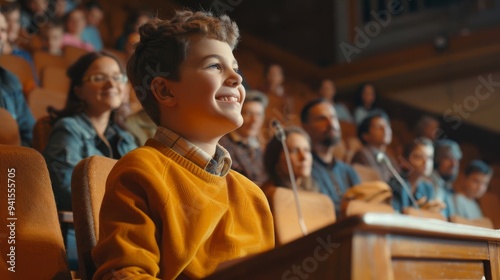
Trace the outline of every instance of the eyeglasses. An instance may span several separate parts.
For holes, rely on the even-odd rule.
[[[87,76],[82,79],[83,83],[88,81],[93,84],[102,84],[106,83],[111,80],[111,81],[121,83],[126,83],[128,80],[126,75],[119,73],[121,74],[117,74],[110,76],[108,76],[104,74],[95,74]]]

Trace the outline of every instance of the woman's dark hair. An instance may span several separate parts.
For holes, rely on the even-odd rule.
[[[364,107],[363,98],[362,99],[363,92],[366,86],[371,86],[374,88],[375,96],[374,101],[372,104],[371,108],[366,108],[371,110],[377,108],[378,108],[378,94],[376,89],[373,83],[369,82],[364,82],[366,83],[363,83],[359,86],[355,96],[355,103],[356,107],[360,107],[358,106]]]
[[[280,157],[283,152],[283,148],[281,142],[274,136],[267,145],[265,150],[264,157],[264,167],[269,179],[268,178],[268,183],[271,183],[276,186],[281,186],[291,188],[291,184],[288,178],[289,177],[283,178],[283,174],[279,173],[277,168],[279,164]],[[292,134],[295,133],[299,134],[303,136],[311,143],[310,138],[306,131],[299,127],[295,126],[289,126],[285,128],[285,136],[287,137]],[[312,189],[313,180],[305,180],[303,188],[306,189]]]
[[[411,159],[410,158],[412,153],[420,146],[434,148],[433,143],[431,140],[424,137],[418,137],[404,147],[402,155],[405,160],[406,164],[411,163]],[[411,167],[409,166],[402,165],[401,168],[401,174],[404,178],[409,176],[411,171],[410,172]]]
[[[58,120],[62,118],[75,115],[84,111],[84,102],[78,98],[75,92],[75,87],[82,85],[82,80],[89,67],[97,60],[104,57],[109,57],[115,60],[119,67],[121,72],[125,74],[125,70],[123,66],[116,57],[109,53],[101,51],[103,52],[91,52],[82,56],[73,64],[68,68],[66,74],[70,81],[70,86],[65,107],[59,111],[50,105],[47,110],[48,111],[51,123],[53,124]],[[112,114],[111,119],[115,118],[118,119],[124,119],[123,116],[114,116],[116,111],[118,115],[123,110],[116,109]]]
[[[433,142],[431,140],[424,137],[419,137],[417,138],[416,138],[411,142],[405,146],[403,152],[402,156],[406,159],[409,160],[412,152],[415,150],[416,150],[417,147],[422,146],[434,148]]]
[[[481,160],[472,160],[466,168],[464,173],[466,177],[473,173],[481,173],[487,175],[492,175],[493,173],[493,169],[485,162]]]
[[[66,13],[62,18],[62,19],[64,26],[66,32],[67,30],[67,25],[70,18],[72,14],[78,11],[82,12],[83,14],[84,10],[85,9],[78,7]]]
[[[384,114],[380,113],[372,113],[363,119],[363,120],[357,128],[357,134],[358,138],[362,143],[363,145],[367,145],[367,143],[363,136],[369,132],[372,124],[372,121],[377,118],[382,118],[386,119],[387,122],[390,127],[390,123],[389,121]]]

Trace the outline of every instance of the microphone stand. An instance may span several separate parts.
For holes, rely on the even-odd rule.
[[[395,169],[390,161],[384,153],[381,152],[377,153],[376,158],[378,162],[384,162],[387,166],[396,179],[401,185],[404,191],[406,192],[410,199],[413,206],[414,207],[419,210],[420,209],[414,196],[410,189],[399,174]]]
[[[295,177],[291,163],[289,152],[285,140],[286,140],[286,136],[282,126],[279,122],[275,120],[276,121],[270,122],[275,129],[275,135],[282,145],[285,156],[288,171],[294,196],[297,211],[299,227],[300,227],[301,231],[304,236],[308,235],[308,231],[304,221],[302,212],[298,195],[298,189],[296,184]]]

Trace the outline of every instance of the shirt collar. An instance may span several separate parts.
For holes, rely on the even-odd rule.
[[[215,175],[224,176],[229,172],[232,162],[229,153],[221,146],[217,144],[214,158],[200,148],[178,134],[162,126],[159,126],[154,136],[154,139],[169,147],[174,151],[192,162],[201,168],[210,173]]]
[[[332,168],[334,168],[336,164],[337,161],[334,156],[331,163],[327,163],[322,160],[317,154],[313,152],[312,154],[313,158],[313,160],[317,161],[319,163],[325,167]]]

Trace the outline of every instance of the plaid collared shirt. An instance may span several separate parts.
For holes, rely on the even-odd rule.
[[[214,157],[213,158],[207,153],[195,145],[176,133],[164,127],[159,126],[154,136],[154,139],[169,147],[177,153],[189,160],[206,171],[215,175],[224,176],[229,172],[232,162],[229,154],[221,145],[217,145]]]

